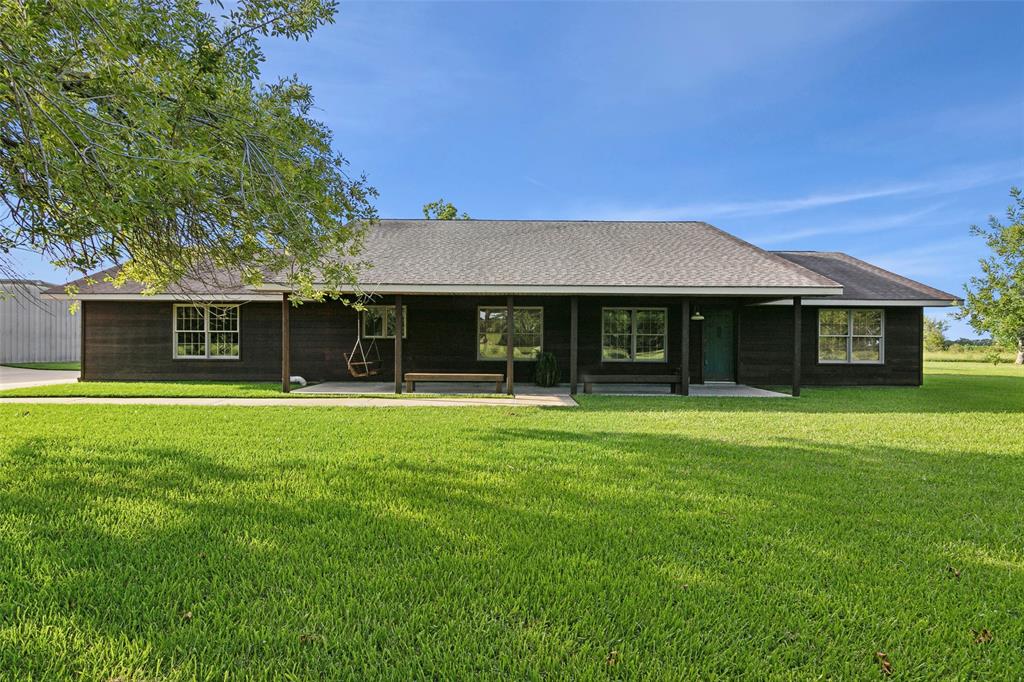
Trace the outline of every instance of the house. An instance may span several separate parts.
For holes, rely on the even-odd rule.
[[[18,279],[0,279],[0,364],[59,362],[78,361],[81,346],[79,317],[71,315],[67,302],[42,298],[41,293],[54,290],[54,284],[38,280]]]
[[[231,282],[184,282],[170,294],[142,295],[139,286],[79,283],[83,326],[82,380],[276,380],[299,374],[309,380],[393,380],[399,393],[406,373],[473,373],[507,381],[509,393],[517,382],[532,382],[538,352],[553,352],[573,393],[579,384],[606,380],[676,382],[684,394],[693,382],[738,382],[757,385],[819,385],[921,385],[923,307],[955,305],[956,297],[839,252],[768,252],[703,222],[382,220],[369,229],[363,256],[374,265],[363,273],[361,285],[372,296],[362,314],[338,301],[289,306],[289,287],[271,278],[258,288]],[[375,351],[364,366],[356,340]],[[513,344],[506,343],[511,324]]]

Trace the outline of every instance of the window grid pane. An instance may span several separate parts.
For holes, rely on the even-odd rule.
[[[176,309],[176,331],[204,331],[205,327],[205,312],[203,307],[199,306],[178,306]]]
[[[819,361],[844,362],[848,360],[847,351],[847,337],[843,336],[821,336],[819,339]]]
[[[881,311],[875,310],[858,310],[853,312],[852,317],[852,334],[855,336],[881,336],[882,330],[882,318]]]
[[[612,335],[604,334],[602,342],[602,360],[626,360],[630,359],[631,353],[631,336],[618,334]]]
[[[881,360],[881,337],[853,337],[852,342],[852,361],[857,362],[877,362]]]
[[[179,357],[205,357],[205,332],[176,332],[176,355]]]

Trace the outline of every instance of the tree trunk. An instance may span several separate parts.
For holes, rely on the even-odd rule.
[[[1018,337],[1017,346],[1017,354],[1015,364],[1020,365],[1024,365],[1024,336]]]

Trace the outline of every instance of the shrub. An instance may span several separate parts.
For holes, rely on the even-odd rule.
[[[556,355],[549,352],[543,352],[538,356],[535,374],[535,381],[538,386],[547,387],[553,386],[558,383],[560,378]]]

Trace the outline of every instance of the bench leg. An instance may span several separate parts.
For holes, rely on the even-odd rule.
[[[592,393],[592,383],[584,383],[584,394],[588,394]]]
[[[500,381],[496,381],[495,386],[495,393],[499,393],[499,395],[502,391],[502,381],[498,380]]]
[[[405,382],[406,388],[406,392],[411,393],[413,393],[415,389],[415,382],[413,381],[407,381]]]

